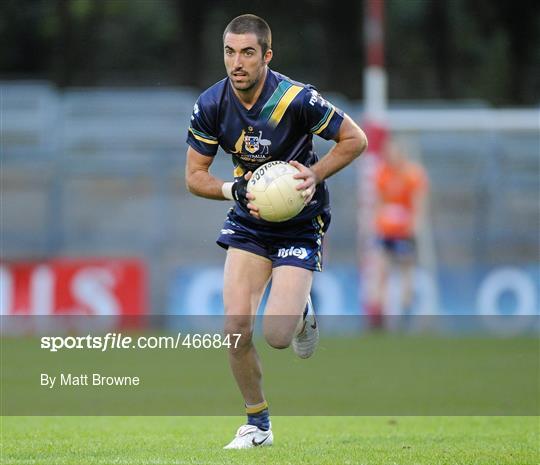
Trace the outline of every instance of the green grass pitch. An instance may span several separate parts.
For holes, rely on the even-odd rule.
[[[539,415],[540,384],[539,345],[535,338],[490,338],[474,337],[452,338],[427,336],[370,335],[361,337],[322,338],[316,356],[302,361],[291,350],[277,351],[258,339],[256,343],[264,367],[264,388],[273,416],[456,416],[522,416]],[[7,339],[0,341],[1,375],[0,410],[4,416],[46,415],[115,416],[235,416],[242,412],[242,400],[229,368],[226,350],[119,350],[113,351],[69,350],[52,353],[41,349],[36,338]],[[89,373],[95,372],[111,375],[138,375],[141,380],[141,386],[128,388],[72,387],[43,388],[40,384],[40,374]]]
[[[1,464],[127,464],[322,464],[374,464],[425,465],[539,464],[540,426],[539,417],[289,417],[272,417],[276,444],[272,447],[238,451],[228,451],[221,449],[232,437],[236,429],[244,421],[242,417],[2,417],[1,428],[2,435]]]

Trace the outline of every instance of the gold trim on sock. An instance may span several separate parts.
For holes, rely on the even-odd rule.
[[[268,404],[266,400],[262,402],[254,405],[251,405],[245,404],[246,412],[246,414],[255,414],[259,413],[268,408]]]

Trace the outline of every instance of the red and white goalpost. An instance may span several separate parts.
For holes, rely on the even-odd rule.
[[[388,133],[387,126],[387,81],[384,66],[384,0],[366,0],[364,32],[365,37],[367,61],[364,72],[364,95],[365,109],[362,126],[368,138],[369,146],[362,162],[357,164],[358,170],[357,195],[358,201],[357,226],[360,280],[363,291],[359,297],[360,312],[368,314],[371,325],[378,326],[381,321],[380,310],[370,304],[370,298],[374,285],[373,267],[374,253],[374,231],[373,227],[375,199],[373,176],[379,160],[382,145]]]

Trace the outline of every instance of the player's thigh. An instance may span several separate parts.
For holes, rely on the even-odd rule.
[[[391,252],[381,246],[376,249],[374,256],[373,265],[375,269],[375,273],[377,281],[377,285],[381,285],[386,279],[388,275],[390,266],[393,260]]]
[[[270,260],[261,256],[242,250],[230,247],[227,252],[227,256],[224,269],[224,288],[223,292],[225,311],[226,315],[254,315],[256,312],[264,291],[272,273],[272,265]]]
[[[224,270],[224,289],[223,293],[225,312],[225,334],[241,334],[240,346],[248,346],[252,338],[254,317],[271,274],[271,261],[265,258],[246,251],[229,247]]]
[[[309,294],[311,289],[313,277],[313,271],[299,267],[285,265],[274,268],[272,274],[272,284],[265,311],[265,315],[271,316],[292,315],[300,315],[304,311]]]
[[[292,266],[281,266],[274,268],[272,275],[272,284],[265,310],[264,321],[264,333],[267,340],[274,340],[279,339],[278,344],[286,346],[291,340],[300,318],[306,306],[312,283],[313,271],[298,267]]]
[[[396,263],[398,267],[401,274],[411,278],[415,268],[416,262],[415,256],[412,254],[400,255],[396,260]]]

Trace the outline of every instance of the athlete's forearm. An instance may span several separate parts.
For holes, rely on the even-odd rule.
[[[217,200],[227,200],[233,198],[226,196],[223,186],[231,183],[226,183],[222,180],[212,175],[206,171],[201,170],[188,173],[186,176],[186,185],[189,192],[200,197]]]

